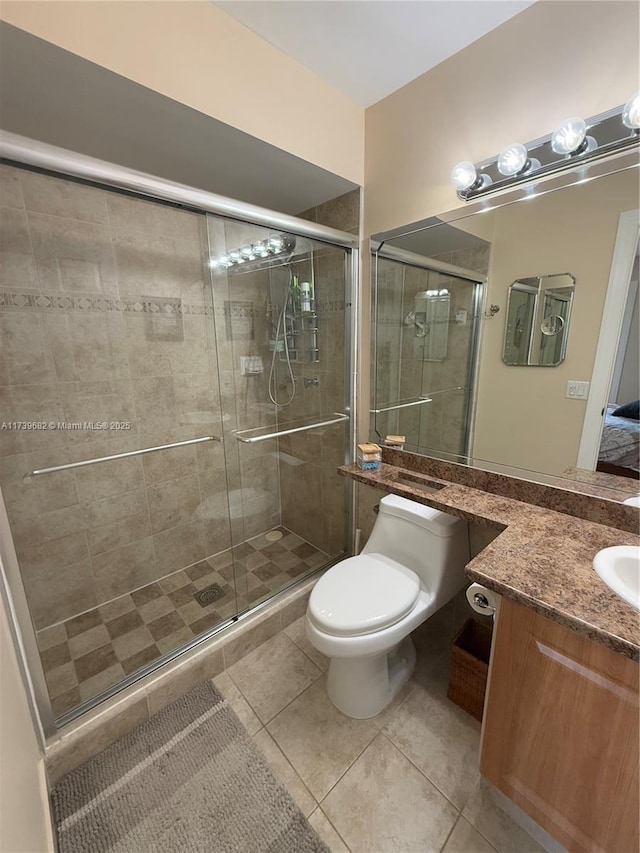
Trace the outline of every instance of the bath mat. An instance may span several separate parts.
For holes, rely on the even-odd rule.
[[[329,848],[323,843],[279,781],[229,705],[211,683],[204,682],[60,780],[51,793],[60,853],[256,853],[329,853]]]

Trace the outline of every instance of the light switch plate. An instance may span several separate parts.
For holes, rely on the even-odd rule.
[[[589,381],[568,380],[567,384],[565,397],[570,399],[585,400],[588,398],[590,383]]]

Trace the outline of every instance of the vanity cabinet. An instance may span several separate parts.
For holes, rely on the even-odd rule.
[[[638,763],[639,754],[638,665],[633,661],[514,602],[503,599],[496,625],[482,742],[481,773],[571,852],[632,853],[638,852],[639,792]]]

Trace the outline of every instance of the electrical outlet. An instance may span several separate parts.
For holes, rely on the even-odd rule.
[[[585,400],[588,398],[590,383],[589,381],[585,381],[569,380],[567,383],[565,396],[570,399]]]

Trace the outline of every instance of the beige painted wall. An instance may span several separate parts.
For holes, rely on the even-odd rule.
[[[496,210],[488,283],[487,301],[499,304],[502,310],[496,317],[485,321],[481,349],[474,449],[477,458],[551,474],[558,474],[576,463],[587,401],[566,399],[565,394],[567,380],[591,380],[602,315],[620,212],[637,208],[639,188],[637,170],[630,170],[527,201]],[[576,281],[566,360],[555,368],[514,367],[503,364],[501,354],[507,313],[506,308],[508,287],[516,278],[566,272],[574,274]]]
[[[612,0],[578,0],[538,2],[449,59],[365,111],[365,231],[372,234],[462,206],[449,182],[453,164],[468,159],[477,162],[494,155],[512,141],[526,142],[547,134],[568,115],[592,116],[624,102],[638,89],[638,43],[639,9],[637,3]]]
[[[363,183],[364,111],[360,106],[209,2],[134,2],[36,2],[11,0],[2,3],[0,17],[5,21],[162,94],[176,100],[358,184]]]
[[[449,59],[366,110],[365,143],[364,237],[463,206],[449,183],[452,166],[464,158],[477,162],[494,155],[511,141],[529,141],[549,133],[555,125],[570,115],[592,116],[624,102],[638,89],[638,50],[639,6],[635,3],[612,0],[544,0],[533,5]],[[359,438],[364,441],[369,431],[370,275],[368,251],[363,251],[361,364],[359,382]]]
[[[43,763],[28,707],[25,691],[8,625],[8,616],[3,603],[0,599],[0,695],[2,699],[0,715],[0,850],[4,853],[47,853],[53,851]]]

